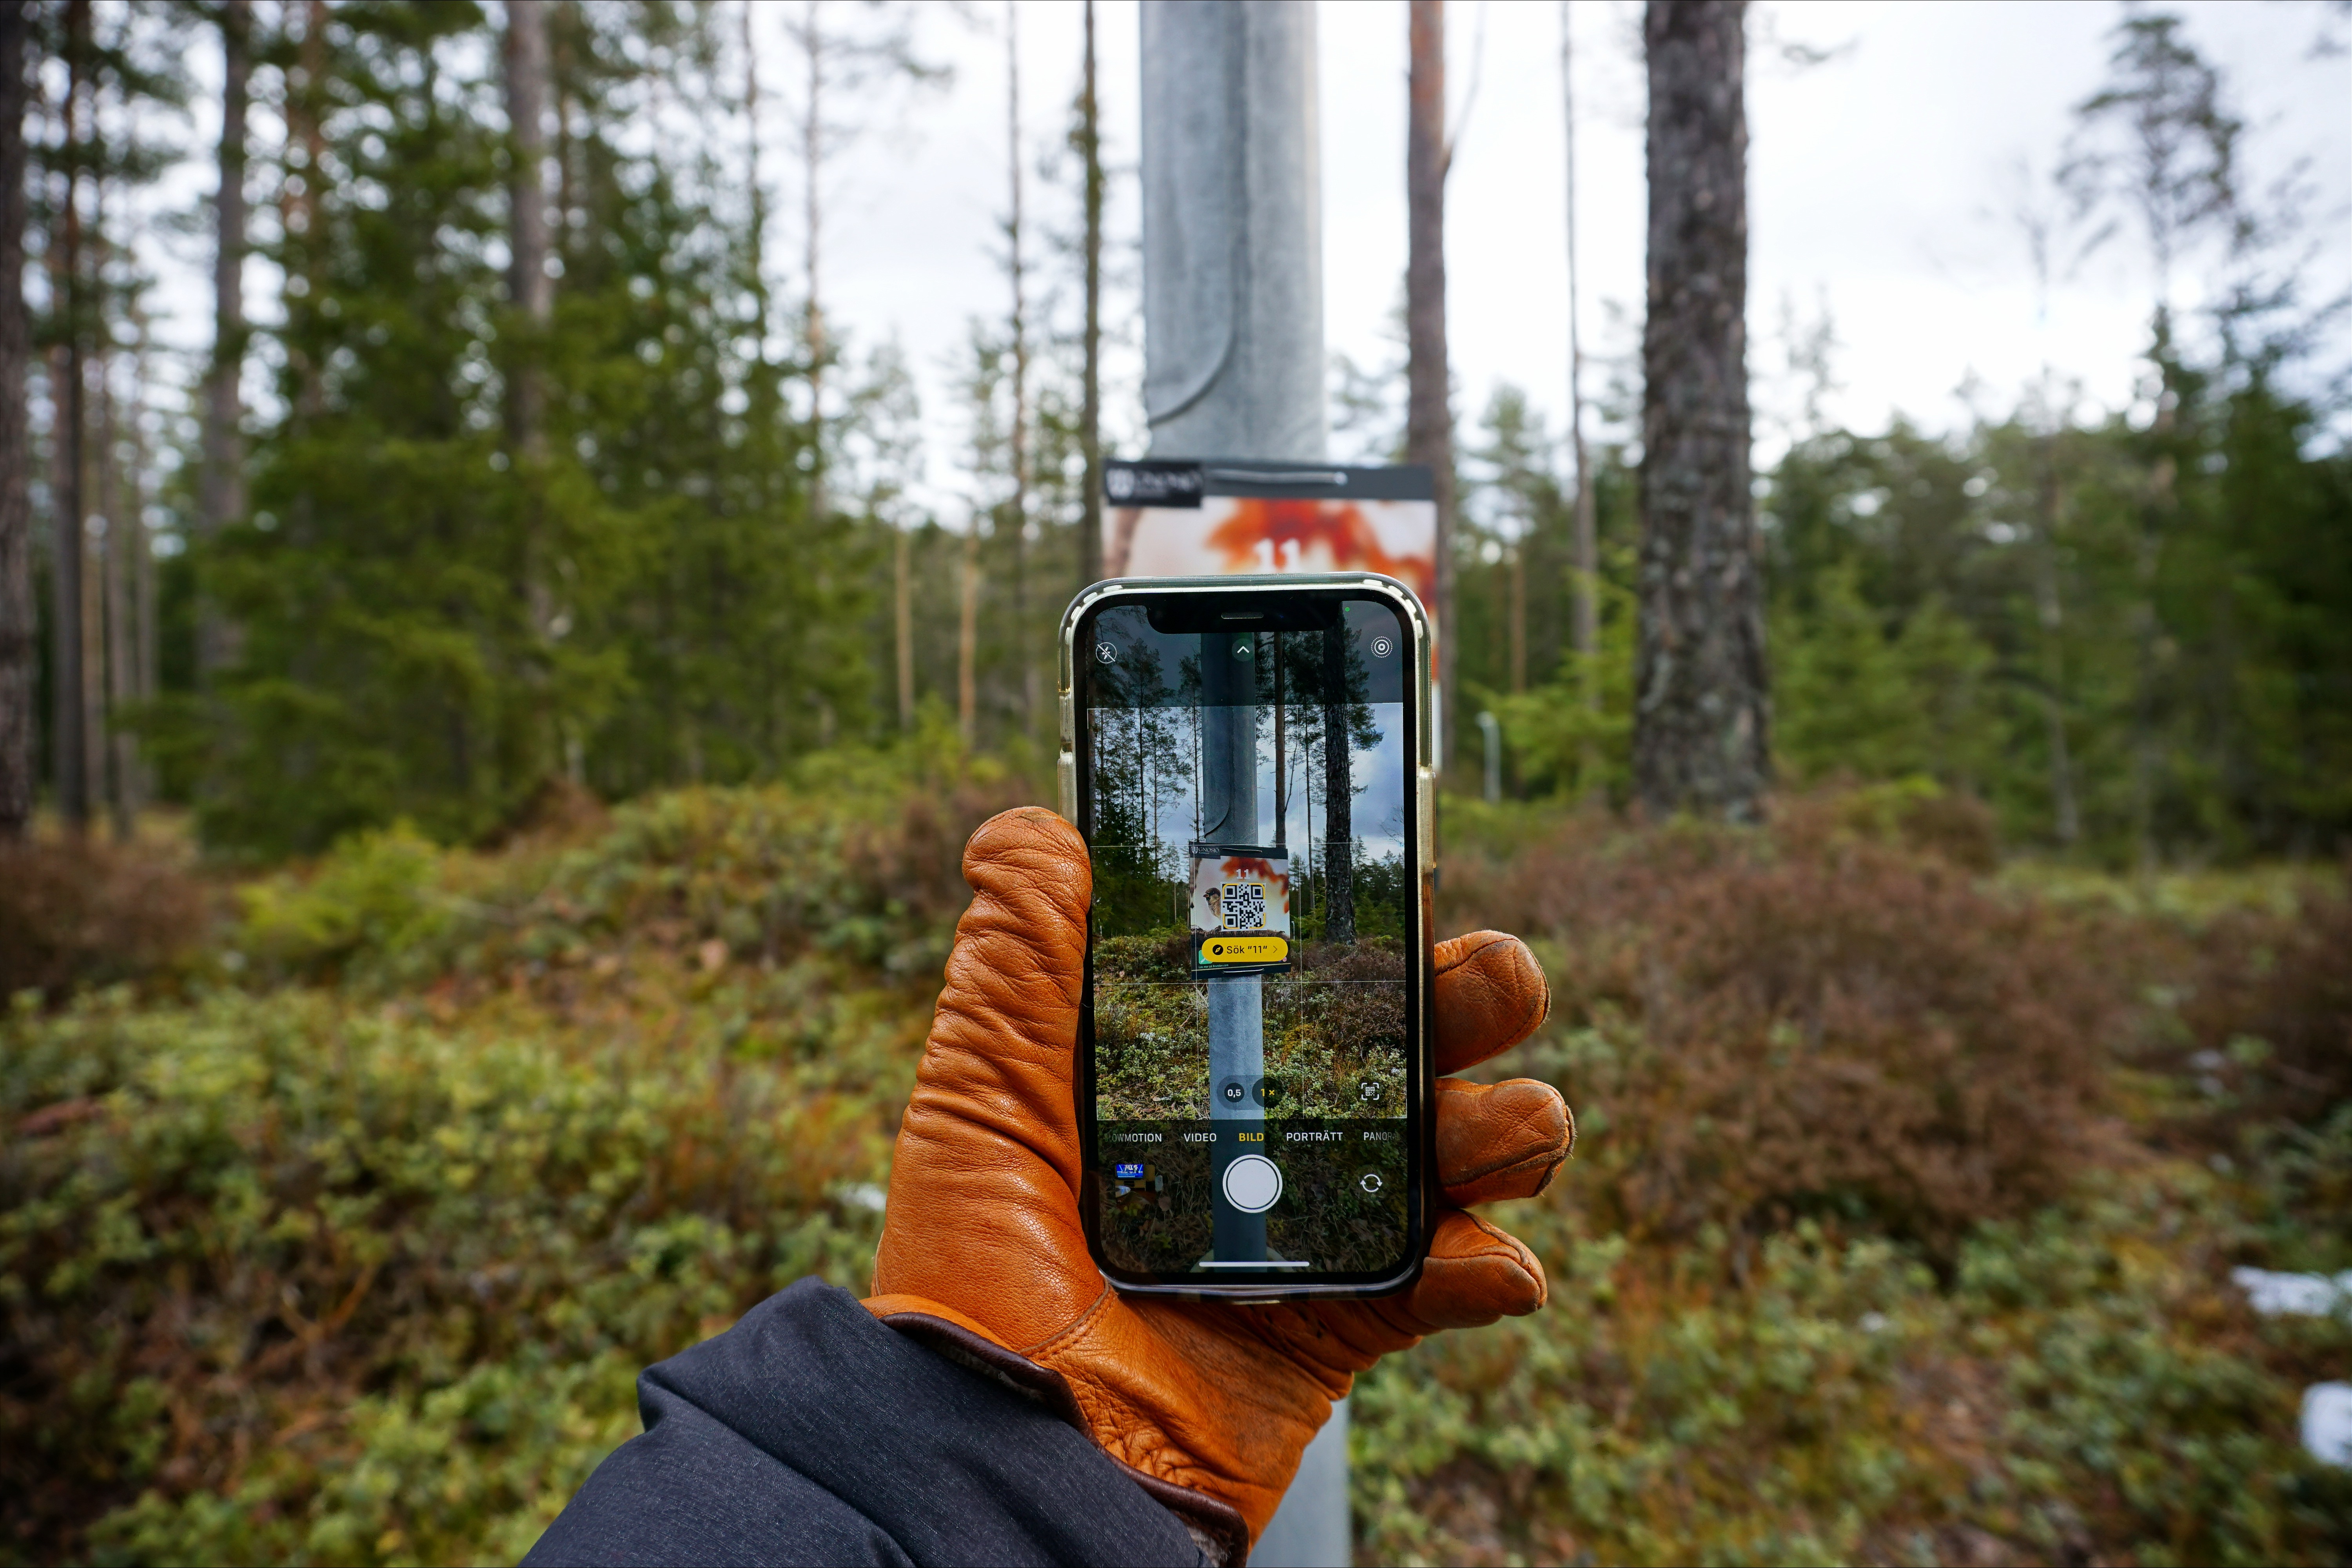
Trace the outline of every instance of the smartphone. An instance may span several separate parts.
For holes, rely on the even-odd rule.
[[[1422,1269],[1432,1206],[1430,636],[1424,608],[1402,583],[1367,574],[1138,580],[1096,584],[1072,602],[1062,628],[1061,809],[1087,838],[1094,879],[1076,1077],[1083,1156],[1082,1215],[1094,1261],[1121,1290],[1250,1300],[1384,1295],[1410,1286]]]

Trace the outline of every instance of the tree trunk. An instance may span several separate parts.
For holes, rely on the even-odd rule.
[[[561,620],[544,561],[545,407],[544,356],[552,313],[553,281],[549,273],[550,233],[545,174],[548,151],[545,118],[551,87],[547,5],[543,0],[507,0],[503,57],[505,100],[509,141],[509,304],[518,328],[509,331],[507,362],[506,428],[523,509],[517,582],[531,642],[540,649],[551,649]],[[561,714],[546,710],[545,750],[525,764],[527,768],[551,772],[572,748]],[[546,665],[544,653],[524,671],[545,702]]]
[[[1597,524],[1584,425],[1581,384],[1580,282],[1578,270],[1575,117],[1570,0],[1561,0],[1563,108],[1566,158],[1567,270],[1570,340],[1570,443],[1575,469],[1572,552],[1571,647],[1579,656],[1579,693],[1587,710],[1598,710],[1600,698],[1597,673],[1591,661],[1598,649],[1597,599]],[[1588,755],[1583,763],[1588,784],[1594,760]]]
[[[2164,639],[2158,599],[2164,537],[2178,513],[2177,407],[2176,364],[2172,352],[2168,289],[2160,289],[2151,361],[2161,383],[2150,437],[2156,448],[2148,491],[2138,511],[2138,529],[2134,542],[2134,600],[2131,620],[2135,655],[2130,798],[2136,873],[2144,879],[2154,876],[2160,857],[2157,828],[2158,790],[2162,760],[2158,728]],[[2160,279],[2168,263],[2169,244],[2159,235],[2157,245]]]
[[[823,159],[822,100],[824,54],[818,0],[806,0],[801,39],[805,53],[806,77],[803,132],[804,201],[804,261],[807,282],[805,347],[810,399],[809,426],[814,460],[810,483],[810,516],[820,523],[827,514],[824,432],[823,402],[824,372],[828,346],[820,292],[821,177]]]
[[[915,723],[915,684],[912,610],[911,533],[905,527],[895,528],[894,588],[898,705],[901,731],[912,732]]]
[[[149,323],[143,310],[134,309],[135,344],[131,382],[133,393],[130,412],[124,510],[130,544],[135,626],[133,643],[134,674],[131,690],[142,701],[156,697],[160,685],[160,646],[157,589],[152,541],[144,518],[144,478],[150,470],[144,416],[147,402],[150,338]],[[153,797],[152,769],[142,754],[137,763],[136,781],[142,804]]]
[[[215,345],[206,382],[199,529],[213,537],[245,511],[240,383],[247,335],[242,307],[242,274],[247,247],[246,172],[251,16],[250,0],[226,0],[220,20],[225,75],[216,213],[215,285]],[[233,636],[216,607],[206,601],[198,605],[197,658],[200,677],[209,678],[230,662]]]
[[[1098,100],[1097,95],[1094,0],[1085,0],[1083,75],[1075,146],[1080,156],[1083,185],[1082,260],[1084,305],[1082,383],[1079,438],[1084,471],[1080,524],[1078,586],[1082,589],[1102,574],[1103,467],[1100,435],[1100,334],[1101,266],[1105,185],[1100,153]]]
[[[1445,143],[1444,0],[1411,0],[1409,15],[1409,113],[1407,155],[1409,246],[1406,284],[1409,351],[1406,458],[1432,468],[1436,507],[1435,612],[1438,643],[1440,770],[1453,746],[1457,635],[1454,553],[1454,493],[1444,256],[1444,194],[1451,152]]]
[[[1323,634],[1322,743],[1324,753],[1325,839],[1323,862],[1326,904],[1325,940],[1337,944],[1355,942],[1352,883],[1352,744],[1349,723],[1348,667],[1349,634],[1344,625]]]
[[[90,516],[105,517],[106,498],[102,480],[104,444],[89,438],[94,416],[88,406],[87,381],[96,374],[103,395],[105,363],[102,354],[85,356],[82,374],[84,406],[79,447],[80,580],[81,600],[79,611],[82,775],[87,795],[86,816],[93,819],[108,799],[106,742],[107,716],[104,554],[87,526]],[[100,268],[93,265],[88,305],[96,314]]]
[[[766,194],[761,172],[761,97],[751,0],[744,0],[741,18],[742,44],[745,57],[744,98],[747,130],[747,183],[749,205],[749,285],[753,305],[753,418],[764,405],[767,389],[772,385],[766,354],[771,319],[771,299],[765,277],[765,232],[769,216]],[[570,160],[563,163],[565,182],[570,181]],[[568,197],[562,205],[567,215],[572,205]]]
[[[121,459],[121,433],[108,359],[100,357],[99,424],[100,438],[97,474],[100,513],[106,520],[103,562],[105,707],[116,722],[107,726],[104,740],[114,839],[120,844],[131,841],[141,806],[136,737],[119,724],[123,712],[137,698],[137,649],[133,602],[137,528],[131,477]]]
[[[972,517],[963,537],[960,577],[960,612],[958,647],[958,710],[960,735],[967,750],[976,742],[976,687],[977,616],[981,572],[978,556],[979,517]]]
[[[509,364],[507,414],[509,438],[518,458],[534,459],[542,455],[544,410],[543,384],[538,363],[541,338],[552,314],[552,281],[547,271],[549,233],[544,183],[546,143],[544,119],[548,97],[549,55],[545,9],[541,0],[507,0],[504,58],[506,103],[512,153],[510,174],[509,300],[530,336]]]
[[[304,154],[299,181],[286,181],[280,206],[291,268],[298,270],[310,285],[301,301],[307,310],[324,297],[324,238],[317,231],[325,170],[323,122],[327,73],[325,44],[328,18],[325,0],[306,0],[298,53],[301,86],[287,89],[285,110],[289,151],[299,145]],[[296,383],[295,412],[305,424],[317,418],[325,406],[322,374],[307,346],[289,341],[287,346],[288,361]],[[310,500],[306,495],[297,501],[306,536]]]
[[[2049,747],[2054,835],[2061,848],[2072,848],[2080,833],[2064,705],[2065,682],[2063,638],[2063,604],[2059,585],[2056,533],[2061,507],[2055,435],[2048,434],[2040,441],[2039,523],[2035,548],[2037,606],[2044,637],[2043,704]]]
[[[1012,357],[1010,454],[1013,489],[1010,532],[1012,552],[1011,621],[1021,685],[1024,732],[1034,736],[1039,711],[1038,671],[1031,649],[1025,604],[1025,562],[1030,478],[1027,397],[1028,344],[1023,227],[1023,195],[1017,0],[1007,0],[1008,137],[1011,214],[1007,230],[1012,291],[1011,342]]]
[[[1524,694],[1528,688],[1528,656],[1526,561],[1532,530],[1527,530],[1513,545],[1505,563],[1508,576],[1508,652],[1510,689],[1515,696]]]
[[[1750,425],[1744,359],[1747,241],[1743,0],[1651,0],[1643,21],[1649,82],[1647,168],[1650,200],[1641,488],[1643,526],[1633,757],[1635,793],[1655,816],[1685,810],[1734,821],[1755,820],[1769,783],[1769,710],[1760,564],[1750,497]]]
[[[30,365],[30,334],[22,286],[27,204],[26,38],[32,18],[26,6],[0,5],[0,841],[19,839],[27,833],[35,802],[36,626],[31,577],[30,452],[26,390]]]
[[[52,380],[58,429],[53,435],[57,491],[53,504],[54,637],[52,739],[58,810],[70,835],[85,835],[90,812],[84,648],[85,564],[84,433],[86,425],[79,163],[87,125],[85,112],[91,18],[90,0],[71,0],[67,11],[68,79],[64,127],[68,160],[56,281],[62,310],[63,339]]]

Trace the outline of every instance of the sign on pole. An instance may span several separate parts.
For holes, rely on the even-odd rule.
[[[1420,598],[1432,626],[1432,668],[1439,668],[1433,644],[1449,630],[1435,622],[1436,513],[1432,475],[1426,465],[1376,467],[1265,462],[1148,460],[1106,464],[1107,521],[1103,568],[1105,578],[1365,571],[1403,581]],[[1433,734],[1433,754],[1444,756],[1443,737]],[[1442,699],[1432,703],[1431,724],[1443,710]]]

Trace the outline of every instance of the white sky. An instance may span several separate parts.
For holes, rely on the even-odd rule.
[[[1751,367],[1758,384],[1759,461],[1780,446],[1774,416],[1796,414],[1781,345],[1784,300],[1806,321],[1826,307],[1839,342],[1830,416],[1866,429],[1901,412],[1932,430],[1967,421],[1958,389],[1973,376],[2002,409],[2048,359],[2099,408],[2129,402],[2154,287],[2128,242],[2110,245],[2057,284],[2042,325],[2027,247],[2013,220],[2021,159],[2047,173],[2068,131],[2070,108],[2098,87],[2119,7],[2098,3],[1783,0],[1755,14],[1750,71]],[[1538,0],[1457,0],[1449,9],[1450,85],[1457,106],[1476,76],[1448,191],[1449,328],[1464,420],[1474,420],[1497,381],[1518,384],[1558,426],[1566,407],[1567,321],[1559,6]],[[832,254],[834,311],[867,340],[896,331],[922,376],[933,479],[949,490],[957,435],[942,365],[963,343],[967,317],[1004,310],[1004,283],[989,258],[1006,184],[1002,5],[974,9],[989,33],[934,16],[929,45],[958,66],[954,89],[907,109],[899,136],[869,140],[843,160],[843,186],[864,192],[838,219]],[[1321,6],[1321,91],[1327,343],[1365,366],[1388,362],[1404,264],[1405,9],[1400,0],[1335,0]],[[2248,161],[2265,181],[2302,156],[2319,192],[2312,233],[2326,248],[2315,298],[2352,288],[2352,59],[2307,58],[2323,19],[2316,5],[2221,0],[2181,5],[2194,43],[2225,68],[2234,104],[2254,125]],[[1581,310],[1588,358],[1637,349],[1644,227],[1639,7],[1629,0],[1577,0]],[[1063,132],[1079,58],[1079,7],[1069,0],[1026,0],[1020,7],[1026,131],[1036,150]],[[1110,158],[1132,166],[1139,71],[1135,5],[1097,5],[1101,85]],[[1770,38],[1842,48],[1830,63],[1795,69],[1768,46]],[[1133,244],[1133,185],[1113,184],[1113,226]],[[1118,412],[1131,453],[1140,419],[1130,401]],[[2192,304],[2200,281],[2184,268],[2177,295]],[[1601,393],[1603,371],[1589,364],[1588,399]]]
[[[1899,412],[1933,430],[1966,422],[1959,388],[1975,379],[1989,408],[2008,408],[2045,360],[2079,383],[2089,411],[2130,401],[2154,287],[2128,241],[2070,268],[2041,318],[2026,246],[2014,221],[2022,160],[2047,173],[2067,134],[2070,107],[2097,88],[2119,6],[2082,0],[1779,0],[1752,13],[1750,61],[1750,365],[1757,381],[1759,462],[1771,460],[1798,402],[1782,351],[1784,300],[1804,321],[1827,309],[1837,340],[1832,420],[1870,429]],[[1006,310],[999,224],[1008,202],[1002,0],[927,5],[919,20],[921,48],[956,68],[948,89],[866,95],[845,111],[874,126],[834,163],[826,190],[827,317],[856,351],[896,338],[921,385],[929,482],[916,498],[960,525],[971,491],[955,469],[966,429],[950,388],[973,320]],[[1558,428],[1566,405],[1567,347],[1559,7],[1538,0],[1457,0],[1449,9],[1450,81],[1462,127],[1448,196],[1449,323],[1465,428],[1500,381],[1518,384]],[[1391,362],[1404,260],[1405,9],[1401,0],[1327,0],[1320,28],[1327,343],[1366,367]],[[2191,40],[2225,69],[2232,104],[2253,125],[2246,160],[2261,184],[2307,159],[2315,300],[2352,289],[2352,56],[2313,58],[2323,11],[2309,0],[2186,0]],[[1643,250],[1643,103],[1636,0],[1575,0],[1583,328],[1588,359],[1636,350]],[[1097,5],[1100,76],[1119,286],[1111,296],[1110,434],[1119,453],[1140,452],[1133,166],[1139,67],[1134,0]],[[1032,220],[1069,232],[1076,220],[1068,174],[1046,187],[1035,170],[1066,132],[1081,49],[1076,0],[1024,0],[1018,7]],[[756,14],[770,113],[763,133],[777,212],[770,247],[786,296],[799,293],[800,198],[785,121],[793,107],[785,8],[770,2]],[[150,236],[163,341],[200,349],[209,339],[203,240]],[[190,158],[159,199],[191,199],[205,191],[217,110],[198,107]],[[1829,63],[1797,69],[1780,58],[1775,38],[1837,49]],[[2206,279],[2186,267],[2175,292],[2193,306]],[[2352,331],[2339,324],[2327,361],[2352,360]],[[216,51],[199,44],[196,75],[217,82]],[[1588,365],[1587,398],[1602,395],[1606,366]]]

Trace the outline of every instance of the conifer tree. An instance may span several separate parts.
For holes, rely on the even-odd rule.
[[[247,250],[247,126],[253,41],[251,0],[223,0],[218,18],[224,79],[215,217],[213,353],[205,378],[199,527],[205,538],[216,537],[245,512],[245,453],[240,387],[247,342],[243,297],[244,265]],[[208,677],[231,658],[229,631],[209,601],[200,609],[198,663]]]
[[[1083,300],[1081,404],[1078,441],[1083,461],[1077,584],[1082,590],[1102,574],[1103,460],[1101,432],[1101,323],[1103,229],[1106,184],[1101,154],[1099,108],[1097,92],[1095,0],[1084,0],[1084,40],[1080,90],[1074,110],[1070,144],[1079,158],[1082,222],[1080,265]]]
[[[1408,250],[1406,316],[1409,348],[1405,461],[1430,466],[1433,478],[1437,522],[1435,554],[1440,693],[1439,730],[1448,752],[1456,744],[1458,647],[1454,551],[1455,510],[1450,372],[1446,336],[1444,221],[1444,188],[1451,159],[1444,121],[1446,106],[1444,0],[1412,0],[1409,7],[1409,109],[1407,139]],[[1437,766],[1446,768],[1449,758],[1441,753]]]
[[[32,582],[30,465],[26,390],[30,363],[30,328],[23,289],[27,210],[27,41],[32,18],[27,0],[0,0],[0,841],[20,838],[28,829],[36,796],[35,767],[37,635]]]
[[[1747,254],[1744,0],[1651,0],[1643,21],[1648,75],[1648,304],[1643,337],[1641,608],[1633,769],[1638,797],[1655,815],[1688,810],[1737,821],[1755,818],[1769,780],[1769,735],[1762,589],[1749,488],[1749,424],[1745,344]]]

